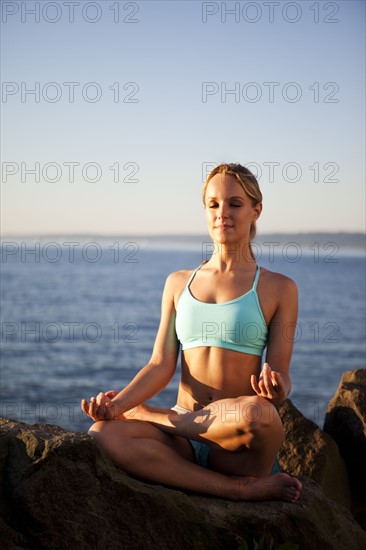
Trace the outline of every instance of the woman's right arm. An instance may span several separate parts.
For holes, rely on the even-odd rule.
[[[104,393],[99,394],[96,398],[92,398],[89,403],[85,400],[82,401],[82,410],[95,420],[122,418],[129,411],[126,417],[133,417],[135,408],[164,389],[170,381],[174,374],[176,368],[179,349],[179,344],[175,330],[175,316],[174,295],[177,279],[176,274],[172,273],[166,280],[162,299],[160,323],[151,357],[147,365],[141,369],[129,384],[112,398]]]

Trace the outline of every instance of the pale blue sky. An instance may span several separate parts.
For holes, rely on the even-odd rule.
[[[258,225],[259,232],[365,231],[365,110],[365,61],[364,40],[365,6],[364,1],[314,2],[210,2],[190,1],[86,2],[81,0],[74,5],[74,23],[69,22],[70,2],[2,2],[2,229],[3,235],[69,233],[117,234],[198,233],[206,232],[200,192],[206,167],[222,161],[248,164],[261,170],[260,182],[264,197],[264,210]],[[31,93],[22,98],[20,91],[40,86],[39,103]],[[39,162],[40,181],[25,171],[33,167]],[[120,182],[114,182],[114,173],[110,166],[120,167]],[[64,82],[75,82],[73,103],[68,99],[71,87]],[[74,182],[70,175],[70,163],[76,163]],[[31,11],[39,5],[39,23]],[[237,6],[236,16],[223,13]],[[93,102],[95,92],[102,93],[99,101]],[[236,87],[238,95],[223,93]],[[215,93],[202,97],[205,88]],[[119,22],[113,22],[119,5]],[[117,86],[119,82],[119,101],[115,102]],[[133,172],[130,182],[121,181]],[[56,93],[60,94],[59,101],[52,101]],[[124,102],[128,95],[135,102]]]

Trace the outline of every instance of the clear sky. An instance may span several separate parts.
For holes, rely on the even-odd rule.
[[[130,2],[107,0],[96,2],[80,1],[2,2],[2,190],[2,235],[29,234],[115,234],[204,233],[206,228],[200,194],[205,174],[220,161],[247,164],[259,177],[265,203],[258,232],[365,231],[365,40],[365,1],[256,2],[147,1]]]

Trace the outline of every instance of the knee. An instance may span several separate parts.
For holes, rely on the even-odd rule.
[[[88,433],[95,441],[100,449],[106,453],[117,466],[124,466],[129,457],[129,453],[130,445],[126,442],[126,438],[128,435],[124,429],[124,422],[112,421],[98,421],[90,427]]]
[[[97,421],[89,428],[88,433],[88,434],[94,438],[98,437],[98,434],[100,434],[106,431],[107,427],[108,421]]]
[[[241,417],[249,422],[266,422],[272,420],[275,416],[279,416],[273,404],[269,400],[259,396],[244,396],[237,399],[241,412]]]
[[[88,431],[88,433],[98,444],[102,448],[107,451],[112,438],[113,438],[113,422],[107,421],[97,421],[92,425]]]
[[[268,432],[269,431],[276,433],[281,437],[284,438],[284,431],[281,419],[274,405],[269,400],[259,396],[251,396],[249,397],[239,397],[238,402],[240,403],[241,417],[243,423],[250,432],[257,435],[264,431]]]

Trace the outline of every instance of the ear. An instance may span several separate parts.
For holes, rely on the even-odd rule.
[[[258,203],[254,208],[254,220],[252,221],[256,221],[260,216],[262,211],[263,206],[262,203]]]

